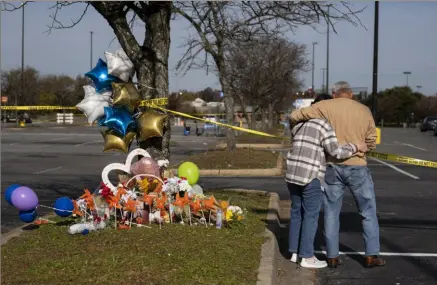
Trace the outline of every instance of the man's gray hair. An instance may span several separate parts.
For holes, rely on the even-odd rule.
[[[348,82],[344,81],[339,81],[335,83],[334,84],[332,88],[332,92],[336,94],[348,93],[352,93],[352,90]]]

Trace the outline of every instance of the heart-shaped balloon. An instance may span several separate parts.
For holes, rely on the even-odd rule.
[[[140,156],[146,157],[150,158],[151,157],[149,153],[145,150],[140,148],[137,148],[129,153],[126,160],[125,164],[117,163],[112,163],[108,165],[103,169],[102,174],[102,182],[106,185],[112,190],[116,190],[118,188],[117,187],[113,185],[109,179],[109,173],[114,170],[117,170],[122,171],[126,173],[131,174],[130,170],[131,168],[132,162],[135,157]]]
[[[147,157],[143,157],[141,160],[132,164],[130,170],[132,175],[144,174],[148,174],[160,177],[160,170],[159,166],[156,161],[151,158]]]

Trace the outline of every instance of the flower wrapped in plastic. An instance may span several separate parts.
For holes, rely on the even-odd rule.
[[[173,177],[165,180],[162,190],[163,192],[167,193],[170,197],[172,201],[173,201],[177,193],[182,192],[186,192],[190,196],[192,196],[192,192],[193,190],[191,186],[185,178]]]
[[[225,215],[225,219],[228,224],[236,222],[240,222],[245,219],[246,213],[245,215],[245,210],[241,209],[241,207],[237,206],[228,206]]]

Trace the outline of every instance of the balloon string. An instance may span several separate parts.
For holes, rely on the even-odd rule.
[[[140,90],[144,88],[146,88],[154,90],[159,90],[164,91],[163,89],[151,87],[152,86],[148,86],[139,82],[131,82],[134,84],[139,85],[142,87],[138,89]]]
[[[42,205],[38,205],[38,207],[43,207],[55,210],[57,211],[70,212],[72,213],[73,211],[68,210],[58,209],[53,207]]]

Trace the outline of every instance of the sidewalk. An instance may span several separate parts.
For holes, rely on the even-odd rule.
[[[288,227],[290,216],[290,200],[280,200],[280,214],[281,228],[280,233],[278,239],[279,249],[281,253],[279,260],[277,262],[277,272],[278,276],[276,285],[287,285],[291,284],[296,285],[309,285],[316,284],[316,279],[315,270],[308,269],[302,268],[297,264],[289,261],[290,255],[288,252]]]

